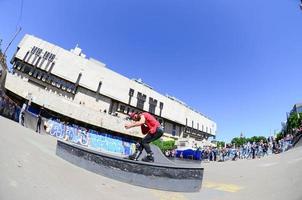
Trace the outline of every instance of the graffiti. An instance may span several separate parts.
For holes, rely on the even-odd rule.
[[[48,120],[48,125],[49,123],[51,127],[50,131],[50,135],[54,136],[58,138],[63,139],[65,135],[64,130],[64,128],[62,124],[58,122],[54,121],[50,121],[50,123]]]
[[[67,125],[65,127],[65,135],[64,139],[71,142],[82,145],[87,146],[88,146],[88,133],[86,129],[79,127],[75,127]]]
[[[129,155],[134,152],[133,151],[131,148],[131,142],[123,141],[122,138],[114,136],[104,133],[100,133],[93,130],[89,130],[89,146],[92,148],[106,152],[110,152],[125,155]]]
[[[48,120],[46,123],[47,131],[49,134],[60,139],[81,145],[86,146],[93,149],[107,153],[113,153],[121,155],[129,155],[134,152],[133,143],[122,138],[105,133],[101,133],[94,130],[88,130],[82,127],[77,126],[73,125],[68,125],[64,124],[59,121],[52,120]]]

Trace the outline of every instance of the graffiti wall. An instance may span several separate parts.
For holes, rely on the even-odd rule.
[[[89,130],[85,129],[85,128],[74,125],[63,124],[62,122],[54,120],[48,120],[46,123],[46,131],[51,135],[60,139],[84,146],[103,152],[108,153],[112,153],[120,155],[129,155],[133,153],[135,149],[134,143],[123,138],[104,133],[101,133],[94,130],[89,129]]]

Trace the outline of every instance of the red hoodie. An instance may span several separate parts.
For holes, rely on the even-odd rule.
[[[145,123],[141,125],[141,130],[143,134],[149,134],[147,133],[154,134],[155,134],[157,128],[160,127],[160,123],[157,121],[155,117],[150,114],[146,112],[144,112],[139,115],[143,115],[145,118]]]

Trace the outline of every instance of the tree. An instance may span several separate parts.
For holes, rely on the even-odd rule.
[[[151,143],[159,147],[162,152],[164,152],[168,150],[171,150],[175,148],[175,142],[174,140],[168,141],[163,141],[159,139],[157,140],[156,140],[153,142]]]
[[[219,147],[224,147],[225,146],[225,142],[223,141],[218,141],[216,143],[218,148]]]
[[[248,140],[244,137],[236,137],[232,139],[231,143],[237,147],[239,147],[246,143],[247,141]]]
[[[277,133],[276,138],[277,142],[278,141],[283,138],[283,134],[284,133],[281,132]]]
[[[297,114],[295,111],[294,113],[292,113],[289,117],[287,121],[287,126],[288,130],[291,130],[299,127],[301,123],[301,121],[302,113]]]
[[[266,137],[262,136],[254,136],[250,138],[240,137],[236,137],[232,139],[231,144],[236,145],[234,146],[238,147],[242,146],[248,142],[252,143],[255,142],[260,142],[261,140],[266,141]]]

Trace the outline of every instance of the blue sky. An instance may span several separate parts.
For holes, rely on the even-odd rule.
[[[266,136],[281,128],[280,122],[286,120],[286,112],[290,110],[294,103],[302,102],[301,78],[302,66],[302,12],[299,8],[299,0],[234,0],[230,1],[224,0],[163,0],[143,1],[139,0],[81,1],[63,1],[59,0],[45,1],[24,0],[22,14],[20,18],[21,0],[0,0],[0,38],[3,39],[2,49],[5,48],[19,25],[22,26],[22,31],[13,43],[7,54],[10,60],[17,44],[26,33],[31,34],[58,45],[66,49],[71,49],[78,43],[86,55],[102,61],[107,64],[109,68],[130,78],[142,78],[144,82],[150,85],[163,94],[167,93],[176,97],[213,119],[218,124],[217,139],[228,141],[242,132],[245,136],[262,135]]]

